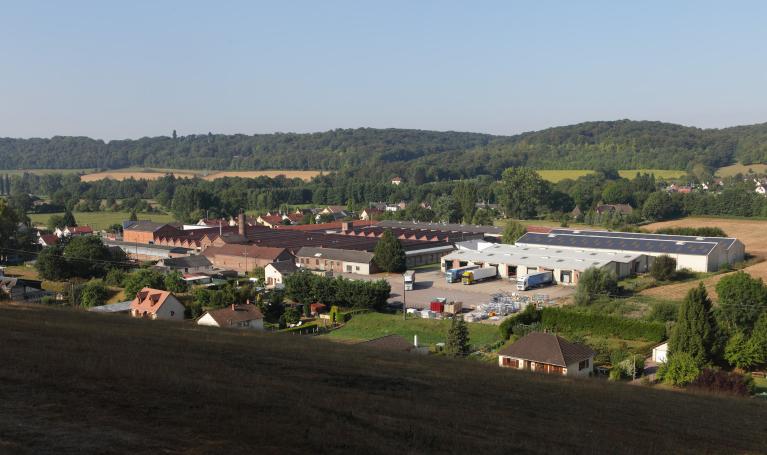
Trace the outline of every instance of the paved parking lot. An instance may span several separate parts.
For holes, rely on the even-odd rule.
[[[515,293],[532,297],[536,294],[547,294],[551,299],[569,297],[576,291],[573,287],[557,286],[550,286],[538,289],[526,291],[516,291],[516,284],[506,280],[498,279],[467,285],[459,283],[447,283],[443,273],[436,268],[429,270],[417,270],[416,275],[416,284],[414,290],[406,292],[405,298],[407,308],[427,309],[430,302],[436,298],[441,297],[451,301],[462,301],[464,308],[473,309],[479,304],[488,302],[492,294],[502,291],[510,293]],[[379,274],[368,276],[344,274],[347,278],[371,280],[385,278],[391,285],[392,290],[389,302],[400,306],[403,301],[403,279],[401,275],[395,274]]]

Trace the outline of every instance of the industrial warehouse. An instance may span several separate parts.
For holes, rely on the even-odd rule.
[[[697,272],[712,272],[720,270],[724,265],[731,265],[744,260],[745,250],[744,244],[735,238],[713,237],[699,237],[691,236],[587,230],[554,229],[547,233],[527,233],[517,240],[517,246],[554,248],[559,250],[621,253],[646,255],[651,257],[667,255],[677,260],[677,269],[687,269]]]
[[[444,271],[468,265],[497,267],[498,275],[503,278],[513,278],[537,272],[552,271],[554,283],[565,285],[576,285],[580,274],[590,267],[605,268],[613,272],[619,278],[646,271],[649,265],[649,257],[642,254],[607,252],[580,252],[548,247],[496,244],[480,250],[457,250],[443,257],[440,268]]]

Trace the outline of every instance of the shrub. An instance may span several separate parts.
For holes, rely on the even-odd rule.
[[[125,279],[126,275],[125,271],[119,268],[110,268],[107,273],[104,280],[107,285],[112,286],[122,286]]]
[[[689,354],[685,352],[674,352],[668,356],[667,362],[660,365],[657,374],[658,379],[667,384],[680,387],[690,383],[696,379],[700,375],[700,370],[695,359]]]
[[[541,322],[543,327],[572,333],[583,332],[598,336],[607,337],[615,336],[628,340],[635,340],[640,339],[655,342],[660,342],[665,338],[666,334],[665,324],[638,320],[577,311],[561,308],[546,308],[541,311]]]
[[[712,237],[727,237],[727,235],[720,227],[669,227],[667,228],[662,228],[655,231],[656,234],[678,235]]]
[[[663,323],[676,320],[678,313],[678,305],[671,302],[657,302],[651,305],[651,310],[647,317],[648,321],[663,322]]]
[[[586,270],[580,275],[575,296],[575,302],[579,305],[588,305],[592,303],[600,297],[615,295],[618,291],[617,279],[613,273],[605,269],[591,267]]]
[[[706,368],[689,385],[690,388],[705,391],[724,394],[742,396],[747,396],[751,394],[753,390],[753,381],[749,376],[745,376],[737,373],[710,369]]]
[[[106,301],[108,299],[109,293],[102,280],[94,279],[85,284],[82,288],[79,300],[80,305],[87,308],[90,307],[103,305]]]
[[[676,270],[677,260],[667,255],[660,255],[654,259],[649,271],[650,275],[657,280],[662,281],[666,281],[673,278]]]

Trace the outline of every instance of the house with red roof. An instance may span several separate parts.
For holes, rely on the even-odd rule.
[[[93,229],[89,226],[73,226],[71,227],[57,228],[54,230],[54,234],[59,239],[67,237],[79,236],[84,235],[91,235],[94,233]]]
[[[130,305],[130,312],[131,316],[141,318],[175,320],[184,320],[185,307],[180,302],[171,292],[146,287],[137,293],[135,298]]]

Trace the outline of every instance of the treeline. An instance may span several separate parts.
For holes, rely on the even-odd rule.
[[[307,134],[282,133],[255,135],[226,135],[216,134],[145,138],[105,142],[84,137],[55,137],[48,139],[0,139],[0,162],[5,169],[46,168],[76,169],[81,168],[116,169],[130,166],[168,168],[221,170],[274,169],[311,169],[345,171],[356,177],[383,180],[398,175],[417,182],[466,178],[487,175],[498,178],[505,168],[523,166],[544,169],[593,169],[606,166],[618,169],[690,169],[697,164],[712,169],[740,160],[745,163],[767,162],[767,124],[721,129],[700,129],[658,122],[620,120],[607,122],[591,122],[511,136],[495,136],[483,134],[396,129],[343,129]]]

